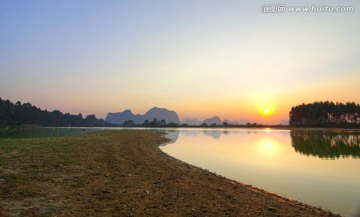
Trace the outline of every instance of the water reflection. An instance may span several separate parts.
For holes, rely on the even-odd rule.
[[[265,147],[268,149],[270,149],[272,146],[271,141],[270,143],[269,141],[265,143]]]
[[[294,199],[331,210],[344,216],[353,216],[357,214],[360,197],[360,174],[358,170],[360,163],[360,147],[359,143],[360,131],[293,130],[255,129],[185,129],[171,131],[172,144],[160,147],[164,152],[186,162],[239,181],[248,184]],[[331,158],[336,160],[324,160],[324,158]]]
[[[175,143],[177,140],[179,136],[180,131],[178,130],[169,130],[165,131],[166,133],[166,138],[170,139],[170,141],[161,145],[162,146]]]
[[[215,139],[219,139],[222,135],[226,136],[237,133],[236,131],[222,130],[212,130],[204,129],[206,130],[198,129],[194,129],[190,130],[184,129],[179,129],[175,130],[165,130],[166,134],[167,133],[166,137],[172,140],[171,141],[171,142],[167,144],[175,143],[178,138],[180,133],[185,136],[197,137],[201,135],[205,135],[207,137]]]
[[[175,130],[178,131],[180,134],[180,131],[181,131],[182,134],[187,136],[191,136],[195,137],[202,133],[200,130],[180,130]]]
[[[204,135],[211,137],[215,139],[219,139],[223,132],[224,131],[215,130],[217,131],[211,130],[205,130],[203,131]]]
[[[330,131],[310,130],[306,131],[300,130],[294,130],[290,132],[291,139],[291,143],[296,152],[309,156],[310,155],[322,158],[333,159],[342,157],[345,158],[349,157],[358,158],[360,157],[360,132],[356,131],[346,131],[342,132]]]
[[[313,156],[325,159],[333,159],[351,157],[356,158],[360,158],[360,131],[340,131],[306,130],[291,130],[290,132],[291,144],[296,153],[302,154],[308,156]],[[228,136],[245,133],[249,135],[254,134],[271,134],[272,130],[270,129],[263,130],[248,130],[244,131],[214,130],[167,130],[167,137],[172,140],[167,144],[175,143],[179,136],[180,131],[184,136],[197,137],[201,135],[201,134],[207,137],[218,140],[223,136],[227,137]],[[274,141],[267,141],[270,139],[266,139],[261,142],[266,149],[270,149],[274,145]],[[289,134],[289,131],[277,131],[275,132],[287,138]]]

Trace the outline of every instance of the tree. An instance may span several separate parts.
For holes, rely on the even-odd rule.
[[[144,128],[145,127],[149,127],[150,125],[149,120],[147,118],[143,123]]]
[[[163,119],[162,119],[159,124],[161,126],[165,126],[166,125],[166,121]]]
[[[29,103],[25,103],[23,104],[19,101],[14,104],[8,100],[4,100],[0,98],[0,123],[11,124],[41,125],[44,126],[69,126],[69,124],[72,126],[98,126],[111,125],[105,123],[104,120],[95,118],[95,115],[89,115],[84,119],[81,113],[78,115],[71,115],[68,113],[64,114],[57,110],[50,112],[46,110],[42,110],[33,105]]]
[[[123,126],[126,127],[132,127],[136,126],[136,125],[133,120],[126,120],[125,122],[124,120]]]
[[[157,118],[154,118],[149,124],[150,127],[157,127],[159,124]]]
[[[316,102],[308,104],[302,104],[291,108],[289,115],[289,124],[293,126],[335,126],[339,127],[350,126],[355,126],[360,123],[359,115],[360,113],[360,105],[353,102],[341,103],[337,103],[326,101],[324,102]]]

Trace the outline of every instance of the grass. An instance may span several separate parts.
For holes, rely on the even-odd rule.
[[[112,200],[110,193],[106,186],[111,180],[101,174],[109,168],[108,157],[106,151],[106,147],[111,143],[113,144],[120,139],[127,140],[134,137],[134,131],[117,131],[115,132],[106,132],[106,136],[101,136],[105,132],[95,132],[84,135],[70,137],[52,138],[0,138],[0,199],[0,216],[5,216],[4,210],[11,208],[9,212],[16,216],[20,215],[25,216],[53,216],[61,213],[66,216],[67,204],[60,203],[58,199],[60,197],[65,198],[69,197],[76,198],[80,195],[89,198],[92,202],[94,197],[99,201],[107,201]],[[148,133],[136,132],[136,135],[145,138]],[[96,182],[95,189],[88,187]],[[82,200],[77,202],[85,203]],[[17,206],[13,207],[14,202]]]
[[[37,193],[34,189],[30,188],[27,188],[27,189],[20,190],[19,193],[21,195],[27,197],[33,197],[38,194]]]
[[[44,196],[40,192],[51,192],[51,189],[46,186],[55,187],[54,185],[62,182],[64,174],[68,171],[61,171],[67,168],[72,168],[80,163],[75,160],[80,147],[84,144],[83,142],[87,143],[91,146],[94,142],[84,140],[77,137],[70,137],[68,138],[57,138],[21,139],[17,138],[13,139],[0,139],[0,187],[0,196],[3,200],[13,201],[17,201],[20,205],[19,209],[17,214],[22,213],[25,215],[46,216],[51,216],[45,206],[43,210],[34,210],[28,214],[26,206],[32,201]],[[0,202],[0,216],[4,215],[3,202]]]
[[[0,216],[145,216],[173,216],[177,214],[181,216],[223,216],[227,213],[241,213],[237,216],[274,216],[273,206],[279,216],[329,216],[328,214],[317,209],[299,204],[259,190],[251,189],[247,186],[235,183],[216,175],[182,163],[171,158],[161,152],[156,146],[166,141],[159,132],[151,131],[102,131],[79,136],[58,138],[16,139],[0,139],[0,157],[1,161],[0,174]]]

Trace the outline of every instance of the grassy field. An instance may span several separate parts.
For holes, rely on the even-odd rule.
[[[110,178],[109,164],[110,148],[115,143],[130,143],[136,138],[138,142],[155,143],[160,143],[166,140],[153,132],[115,131],[117,132],[93,133],[81,136],[58,138],[4,139],[0,139],[0,194],[2,199],[0,205],[0,216],[10,215],[33,216],[52,216],[59,213],[64,215],[71,214],[76,215],[75,209],[80,209],[78,211],[95,210],[104,205],[103,200],[112,200],[108,195]],[[76,206],[69,210],[66,206]],[[68,211],[74,211],[74,213],[68,213]]]

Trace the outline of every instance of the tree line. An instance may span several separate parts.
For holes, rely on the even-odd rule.
[[[304,154],[308,156],[310,155],[315,156],[322,158],[334,159],[342,157],[347,158],[347,157],[360,158],[360,132],[356,131],[344,131],[340,134],[334,131],[311,130],[307,131],[299,130],[290,130],[291,141],[292,145],[296,152]]]
[[[43,110],[29,103],[23,103],[19,102],[13,103],[9,100],[4,100],[0,97],[0,125],[8,124],[13,125],[30,125],[74,127],[86,126],[90,127],[101,126],[113,126],[136,127],[185,127],[188,125],[184,124],[166,123],[166,121],[157,119],[151,120],[146,120],[141,124],[137,124],[130,120],[125,121],[122,125],[117,125],[106,123],[103,119],[99,119],[94,115],[89,115],[84,118],[81,113],[77,115],[73,115],[68,113],[63,114],[63,113],[57,110],[51,111]],[[360,105],[353,102],[341,103],[336,103],[327,101],[323,102],[322,101],[308,104],[303,104],[292,107],[289,113],[289,125],[297,127],[360,127]],[[261,125],[254,124],[254,127],[261,127]],[[249,124],[243,126],[249,127],[253,125]],[[224,124],[224,125],[229,127],[233,125]]]
[[[124,123],[120,126],[127,127],[175,127],[182,126],[176,123],[168,123],[163,119],[159,120],[156,118],[154,118],[154,119],[150,121],[151,120],[146,120],[141,124],[137,124],[132,120],[128,120],[124,121]]]
[[[294,126],[317,127],[360,127],[360,105],[354,102],[340,103],[336,103],[327,101],[323,102],[322,101],[308,104],[303,104],[292,107],[289,113],[289,125]]]
[[[77,115],[72,115],[68,113],[63,114],[63,113],[57,110],[51,111],[43,110],[29,103],[21,103],[20,101],[13,103],[9,100],[4,100],[0,98],[0,124],[21,125],[35,125],[48,126],[75,127],[86,126],[90,127],[101,126],[108,126],[112,125],[107,123],[102,119],[97,119],[95,115],[89,115],[84,118],[81,113]]]

